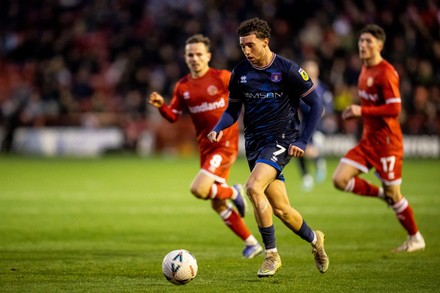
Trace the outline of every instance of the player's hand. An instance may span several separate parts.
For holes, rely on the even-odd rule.
[[[349,105],[342,113],[342,118],[345,119],[349,119],[361,117],[362,113],[362,109],[361,106],[357,105]]]
[[[158,108],[160,108],[164,103],[164,99],[161,95],[156,92],[152,92],[150,95],[148,102],[152,105]]]
[[[304,154],[304,150],[292,144],[289,147],[288,154],[293,157],[297,158],[301,158]]]
[[[210,141],[213,142],[217,142],[221,140],[219,139],[221,139],[223,135],[223,131],[221,131],[218,133],[215,131],[211,131],[207,136]]]

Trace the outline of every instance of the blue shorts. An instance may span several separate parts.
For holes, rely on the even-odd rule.
[[[257,150],[246,150],[246,155],[248,162],[249,167],[251,172],[257,163],[264,163],[269,165],[273,167],[277,170],[278,174],[277,179],[285,181],[282,171],[285,166],[289,163],[291,157],[288,153],[288,149],[291,143],[286,140],[271,143]]]

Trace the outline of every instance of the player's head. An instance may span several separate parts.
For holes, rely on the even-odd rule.
[[[241,37],[246,36],[251,34],[255,34],[257,38],[262,39],[266,38],[270,40],[270,34],[271,30],[267,22],[264,20],[257,18],[253,18],[242,22],[239,26],[236,31],[239,36]]]
[[[185,61],[193,77],[198,77],[204,75],[208,71],[209,67],[209,61],[211,60],[210,45],[210,40],[205,36],[201,34],[197,34],[190,37],[186,40],[185,51]]]
[[[269,44],[270,34],[271,30],[267,22],[261,19],[257,18],[253,18],[242,22],[239,26],[236,31],[239,36],[239,40],[241,48],[248,61],[257,66],[264,66],[268,58],[268,54],[271,52],[268,46]]]
[[[359,54],[360,58],[365,61],[372,60],[379,58],[382,50],[384,46],[384,44],[386,37],[385,31],[379,26],[374,24],[368,24],[362,29],[361,29],[359,38],[358,42]]]

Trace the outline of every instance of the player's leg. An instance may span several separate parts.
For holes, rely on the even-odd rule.
[[[424,249],[426,245],[422,235],[420,233],[416,223],[413,210],[407,199],[401,194],[402,170],[403,157],[401,152],[390,152],[378,157],[375,166],[377,175],[380,179],[382,181],[385,199],[394,211],[398,220],[406,231],[408,235],[407,240],[400,246],[393,251],[397,252],[410,252]]]
[[[410,204],[406,198],[400,193],[400,185],[390,186],[384,185],[384,190],[385,196],[390,204],[395,213],[398,220],[406,231],[408,235],[407,240],[400,246],[395,249],[394,252],[411,252],[424,249],[426,245],[424,239],[417,226],[415,219],[413,210]]]
[[[360,173],[367,173],[370,168],[366,160],[367,155],[363,153],[359,146],[357,146],[348,152],[340,161],[333,174],[333,185],[339,190],[353,193],[358,195],[384,198],[382,189],[368,181],[359,177]]]
[[[263,250],[255,237],[251,233],[247,227],[244,221],[240,215],[234,210],[229,202],[225,200],[213,199],[211,202],[212,207],[220,216],[227,227],[231,229],[231,231],[244,241],[245,247],[242,253],[243,257],[248,258],[252,258],[260,254]]]
[[[202,199],[209,199],[210,197],[211,191],[215,182],[214,176],[205,171],[206,170],[201,169],[196,175],[193,180],[191,184],[190,189],[191,193],[196,197]]]
[[[233,186],[228,186],[226,182],[229,175],[230,169],[237,155],[236,152],[229,152],[219,149],[214,152],[202,155],[201,158],[201,169],[194,179],[191,185],[191,192],[197,197],[203,199],[231,199],[239,212],[240,216],[244,217],[246,209],[246,202],[243,196],[244,191],[240,184],[237,184]]]
[[[257,163],[253,169],[250,176],[247,181],[246,186],[246,191],[253,205],[256,220],[259,227],[268,227],[273,225],[272,210],[269,202],[265,194],[265,190],[269,185],[278,175],[278,171],[273,167],[264,163]]]
[[[221,191],[227,189],[234,189],[223,183],[216,182],[216,175],[208,172],[202,169],[198,172],[191,185],[191,191],[197,198],[206,199],[212,199],[211,204],[212,208],[217,212],[227,227],[245,242],[245,248],[242,255],[247,258],[251,258],[262,252],[262,249],[255,237],[250,232],[240,215],[229,205],[225,199],[211,198],[210,195],[219,193],[219,186]],[[225,178],[217,178],[220,180],[225,181]],[[216,189],[216,193],[212,191]]]
[[[217,200],[231,199],[236,207],[241,217],[244,217],[246,209],[246,203],[243,197],[244,196],[241,185],[238,184],[231,187],[226,184],[226,180],[222,178],[203,169],[201,169],[193,180],[190,189],[192,194],[198,198],[203,199],[219,199]]]
[[[324,234],[320,231],[313,231],[304,220],[301,214],[291,206],[289,200],[284,182],[280,180],[274,180],[266,189],[265,193],[272,207],[274,213],[289,229],[312,245],[312,249],[318,269],[321,273],[325,273],[327,271],[329,264],[329,260],[324,249]]]
[[[269,184],[277,177],[278,172],[275,168],[264,163],[257,163],[252,170],[251,174],[246,184],[246,190],[254,208],[254,213],[263,242],[265,250],[265,258],[257,274],[260,277],[269,277],[274,275],[280,268],[282,264],[281,259],[278,253],[276,245],[275,231],[273,225],[272,208],[264,192]]]

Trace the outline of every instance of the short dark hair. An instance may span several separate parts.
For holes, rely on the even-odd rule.
[[[236,31],[239,36],[245,36],[253,33],[255,34],[257,38],[261,39],[266,38],[270,39],[271,35],[270,34],[271,30],[267,22],[264,20],[257,18],[253,18],[242,22],[239,26]]]
[[[370,33],[372,35],[377,39],[385,43],[386,38],[386,34],[383,28],[378,25],[374,24],[369,24],[367,25],[361,29],[360,34],[366,33]]]
[[[186,44],[201,43],[203,43],[206,47],[209,52],[210,48],[210,39],[207,37],[201,34],[196,34],[190,37],[186,40]]]

